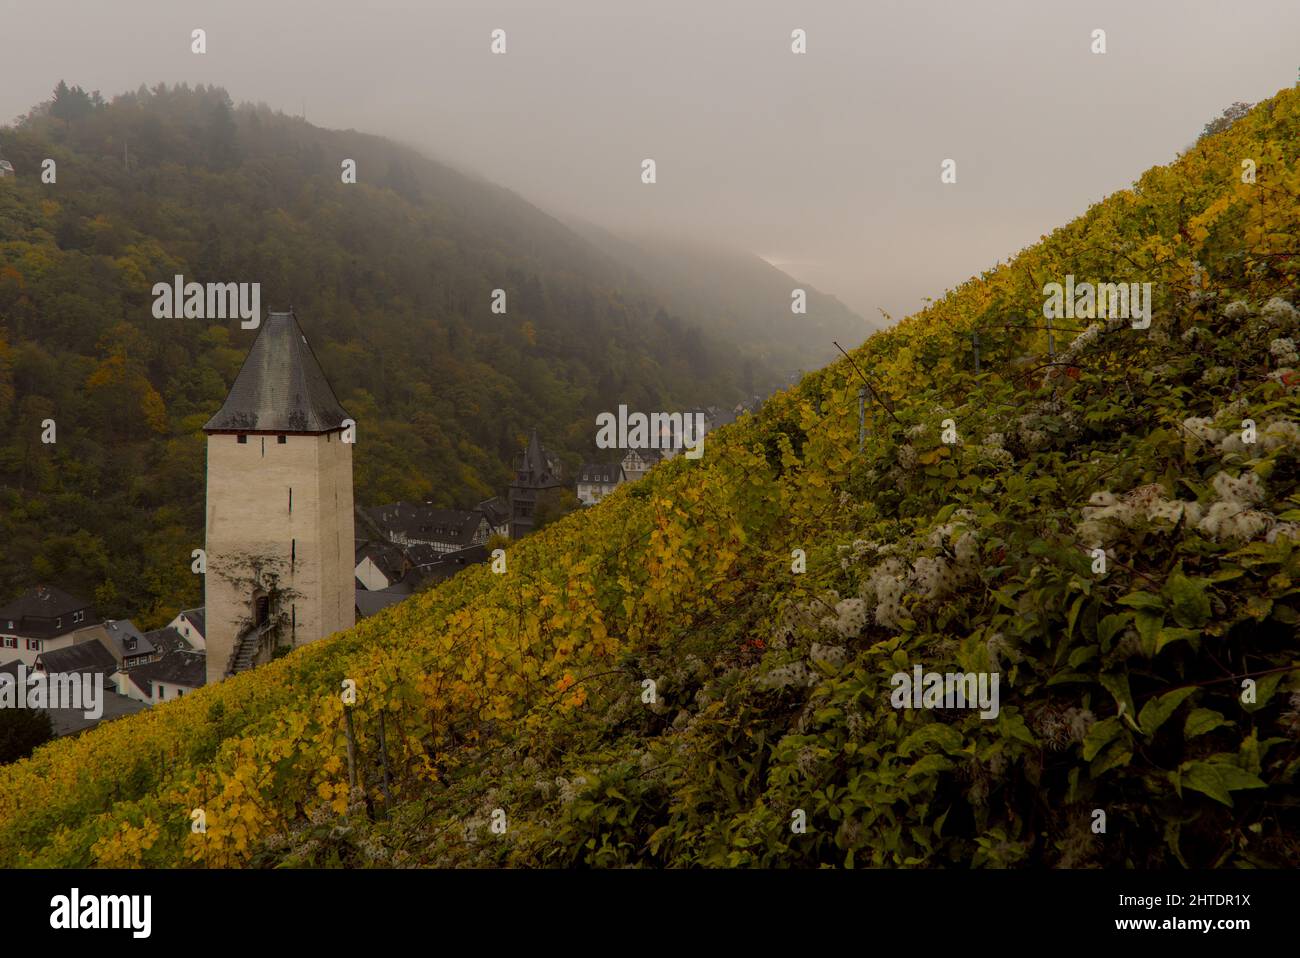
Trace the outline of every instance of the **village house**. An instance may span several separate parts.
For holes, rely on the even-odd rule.
[[[39,585],[0,608],[0,664],[17,661],[31,667],[39,654],[74,644],[72,634],[93,619],[93,610],[87,601],[56,588]]]
[[[205,612],[203,606],[195,609],[181,611],[166,627],[173,629],[181,635],[193,648],[201,650],[206,648],[206,635]],[[154,633],[146,633],[148,637]]]
[[[176,649],[164,654],[157,660],[115,674],[114,678],[120,693],[132,699],[150,705],[180,697],[203,687],[206,683],[206,655],[199,651]]]
[[[356,563],[353,575],[362,588],[373,591],[384,590],[402,580],[410,564],[399,548],[389,543],[373,540],[359,540],[355,554]]]
[[[642,478],[649,469],[663,459],[662,451],[655,449],[629,449],[620,463],[626,482],[634,482]]]
[[[482,512],[442,509],[428,504],[412,503],[397,503],[361,510],[363,515],[389,543],[402,547],[421,545],[430,546],[435,552],[446,553],[486,543],[491,534],[491,527]]]
[[[576,496],[583,505],[591,506],[599,502],[621,484],[625,481],[622,464],[613,464],[583,463],[576,475]]]
[[[491,534],[509,538],[510,528],[510,512],[509,503],[501,497],[494,497],[478,504],[475,509],[483,514],[489,525]]]
[[[107,647],[100,642],[91,640],[40,653],[32,670],[51,678],[79,674],[83,683],[98,681],[103,692],[100,702],[102,710],[98,718],[87,718],[84,709],[70,708],[49,708],[45,710],[49,716],[54,733],[59,736],[81,732],[102,722],[141,711],[144,706],[122,695],[115,685],[117,661]],[[6,668],[16,668],[16,663]]]
[[[147,663],[156,657],[157,650],[153,643],[129,620],[105,620],[104,622],[79,629],[72,637],[75,644],[99,643],[113,657],[116,668],[129,668]]]

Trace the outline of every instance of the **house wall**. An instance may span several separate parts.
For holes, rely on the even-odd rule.
[[[152,691],[151,704],[172,700],[192,693],[196,690],[187,686],[182,686],[172,683],[155,681],[151,683]]]
[[[0,632],[0,665],[19,661],[29,667],[33,666],[38,655],[74,644],[74,632],[53,638],[35,639],[39,647],[36,651],[28,648],[29,639],[9,633]],[[16,648],[6,647],[6,640],[15,642]]]
[[[391,583],[368,556],[355,566],[354,573],[355,577],[361,581],[368,590],[374,591],[387,588]]]
[[[354,547],[352,447],[336,433],[321,435],[288,434],[283,445],[275,435],[249,435],[243,445],[231,434],[209,434],[208,442],[205,603],[207,634],[207,680],[210,685],[224,679],[243,623],[252,620],[254,596],[251,584],[225,578],[247,579],[249,556],[274,559],[282,588],[298,594],[286,598],[281,608],[297,622],[294,629],[286,628],[280,641],[303,645],[355,625]]]
[[[593,505],[599,502],[619,485],[615,483],[591,482],[578,482],[576,488],[577,499],[586,505]]]
[[[190,620],[183,613],[179,613],[167,626],[175,629],[196,649],[204,649],[206,645],[205,638]]]
[[[149,704],[152,698],[142,691],[131,681],[127,677],[126,672],[118,671],[113,674],[112,680],[119,694],[123,695],[131,699]]]

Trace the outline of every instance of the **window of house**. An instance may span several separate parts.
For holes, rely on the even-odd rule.
[[[156,687],[157,691],[155,696],[160,699],[165,697],[165,686],[159,683]]]
[[[62,623],[62,619],[63,618],[60,617],[56,618],[56,629],[61,627]]]
[[[180,688],[179,687],[176,691],[176,697],[180,697],[184,695],[184,690]]]
[[[125,641],[125,648],[129,651],[134,651],[136,646],[136,640],[133,638],[127,638]]]
[[[287,436],[283,435],[279,435],[277,438],[277,444],[287,444]]]
[[[4,648],[17,648],[17,639],[12,637],[4,637]]]
[[[28,639],[26,643],[27,650],[39,652],[41,651],[41,642],[38,640]]]
[[[247,444],[247,435],[243,434],[237,435],[237,443],[242,444]]]

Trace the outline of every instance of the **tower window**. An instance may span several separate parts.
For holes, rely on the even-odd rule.
[[[242,444],[247,444],[247,434],[239,434],[237,437],[237,443]]]
[[[287,444],[287,436],[283,435],[279,435],[277,438],[277,444]]]
[[[291,539],[291,568],[296,560],[296,539]]]
[[[264,458],[265,455],[265,435],[261,439],[261,453]]]

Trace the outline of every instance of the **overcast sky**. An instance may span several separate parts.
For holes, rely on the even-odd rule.
[[[644,229],[718,241],[757,253],[872,319],[880,307],[899,317],[1011,254],[1190,144],[1204,124],[1234,100],[1257,101],[1296,81],[1300,60],[1300,0],[786,0],[211,0],[0,0],[0,121],[7,122],[47,96],[60,78],[108,96],[158,81],[220,84],[238,100],[262,101],[325,126],[391,135],[513,189],[545,209],[628,232]],[[641,184],[641,160],[656,159],[658,184]],[[208,53],[191,53],[191,29],[207,30]],[[944,158],[957,160],[957,184],[939,183]],[[490,53],[490,32],[506,30],[507,54]],[[791,53],[793,29],[807,31],[807,54]],[[1091,32],[1106,30],[1107,53],[1091,54]]]

